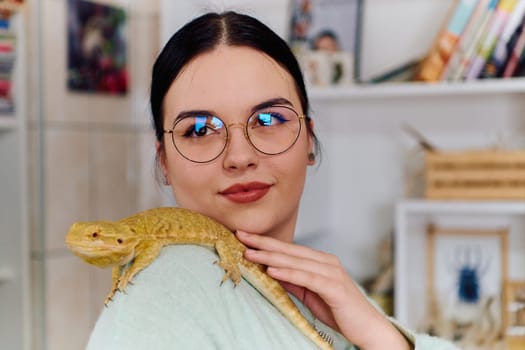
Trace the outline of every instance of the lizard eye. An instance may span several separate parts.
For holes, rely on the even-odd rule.
[[[93,238],[97,238],[98,237],[98,233],[97,232],[93,232],[92,235]]]
[[[123,242],[123,240],[119,238],[118,240],[117,238],[117,243],[120,244],[124,243]]]

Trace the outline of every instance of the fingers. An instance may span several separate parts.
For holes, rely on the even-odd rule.
[[[238,232],[237,234],[240,240],[247,245],[256,249],[247,249],[244,256],[249,260],[260,264],[268,266],[267,273],[278,280],[290,283],[307,288],[313,291],[324,294],[331,294],[341,292],[338,288],[342,286],[341,282],[348,279],[346,272],[338,258],[333,255],[321,252],[307,247],[285,242],[269,237],[245,233],[246,232]]]
[[[282,241],[271,237],[247,233],[242,231],[237,231],[236,234],[239,240],[248,246],[262,251],[269,251],[294,256],[300,258],[305,258],[323,263],[332,264],[336,264],[339,262],[338,258],[332,255],[312,249],[308,247]]]
[[[282,274],[286,272],[286,275],[295,274],[299,272],[309,273],[327,278],[332,278],[335,273],[336,266],[305,257],[283,253],[263,250],[258,250],[248,249],[245,253],[245,257],[249,260],[260,264],[268,266],[268,273],[273,277],[277,277],[277,274]],[[290,282],[295,283],[295,282],[287,279],[283,279]]]
[[[344,267],[336,256],[292,243],[279,240],[271,237],[238,231],[237,236],[239,240],[249,247],[245,252],[245,256],[248,260],[268,266],[267,273],[272,277],[280,281],[287,290],[298,297],[312,312],[316,317],[342,334],[354,344],[371,344],[371,335],[383,332],[386,327],[390,333],[397,334],[397,331],[380,312],[371,305],[355,283],[347,273]],[[370,333],[369,329],[376,329],[380,331]]]

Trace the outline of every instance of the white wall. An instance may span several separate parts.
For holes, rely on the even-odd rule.
[[[190,1],[182,0],[160,0],[161,12],[161,33],[162,43],[165,43],[178,28],[193,18],[207,11],[215,11],[220,12],[228,10],[234,10],[252,15],[258,18],[284,38],[287,34],[287,24],[289,9],[289,0],[267,0],[263,1],[253,0],[194,0]]]
[[[29,227],[31,239],[31,283],[33,324],[31,349],[68,350],[85,348],[90,332],[103,306],[103,301],[111,287],[111,269],[102,270],[86,264],[68,250],[64,242],[65,234],[72,223],[79,220],[120,219],[138,211],[161,205],[161,193],[153,177],[154,137],[150,122],[148,103],[151,68],[160,45],[158,8],[153,0],[97,0],[102,4],[121,6],[127,13],[127,53],[130,84],[128,93],[124,96],[113,96],[72,92],[66,88],[67,64],[67,0],[34,0],[33,6],[28,6],[32,11],[33,30],[29,34],[32,44],[33,55],[27,57],[36,72],[30,76],[35,92],[41,89],[42,101],[38,101],[38,93],[27,98],[27,102],[35,105],[35,113],[28,114],[28,174],[30,182],[30,203]],[[20,349],[6,346],[0,338],[1,349]]]

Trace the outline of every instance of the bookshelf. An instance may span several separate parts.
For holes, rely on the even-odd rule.
[[[0,204],[2,208],[0,212],[0,293],[1,297],[0,302],[0,337],[3,347],[15,349],[30,349],[29,262],[29,245],[27,221],[27,167],[26,88],[25,83],[26,79],[25,42],[24,28],[26,19],[23,12],[19,12],[12,15],[9,25],[16,36],[16,44],[15,48],[16,58],[14,62],[12,77],[12,91],[14,99],[14,111],[0,114],[0,161],[2,165],[0,169]]]

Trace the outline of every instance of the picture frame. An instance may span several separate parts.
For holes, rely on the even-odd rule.
[[[506,286],[508,266],[508,228],[482,229],[448,228],[439,227],[431,223],[427,227],[427,242],[426,283],[429,327],[425,331],[455,342],[463,348],[489,349],[502,341],[507,320],[505,311],[507,294],[505,290]]]
[[[354,74],[353,67],[353,55],[348,52],[334,52],[312,51],[308,51],[301,54],[298,59],[303,71],[305,83],[310,86],[324,87],[329,86],[337,86],[352,85]]]
[[[342,85],[359,80],[359,63],[361,27],[363,0],[290,0],[289,45],[298,57],[304,71],[309,75],[313,76],[321,74],[321,78],[317,80],[313,79],[306,81],[315,85]],[[314,62],[320,63],[324,66],[317,71],[310,72]],[[338,73],[337,69],[342,69],[341,79],[333,79]],[[315,54],[322,51],[330,54]],[[315,84],[318,80],[321,84]]]
[[[525,280],[510,280],[505,283],[506,298],[505,317],[505,332],[506,348],[509,350],[525,349]]]
[[[68,11],[67,26],[67,87],[70,91],[102,94],[109,95],[125,95],[129,89],[127,55],[127,13],[123,8],[84,0],[67,0]]]

